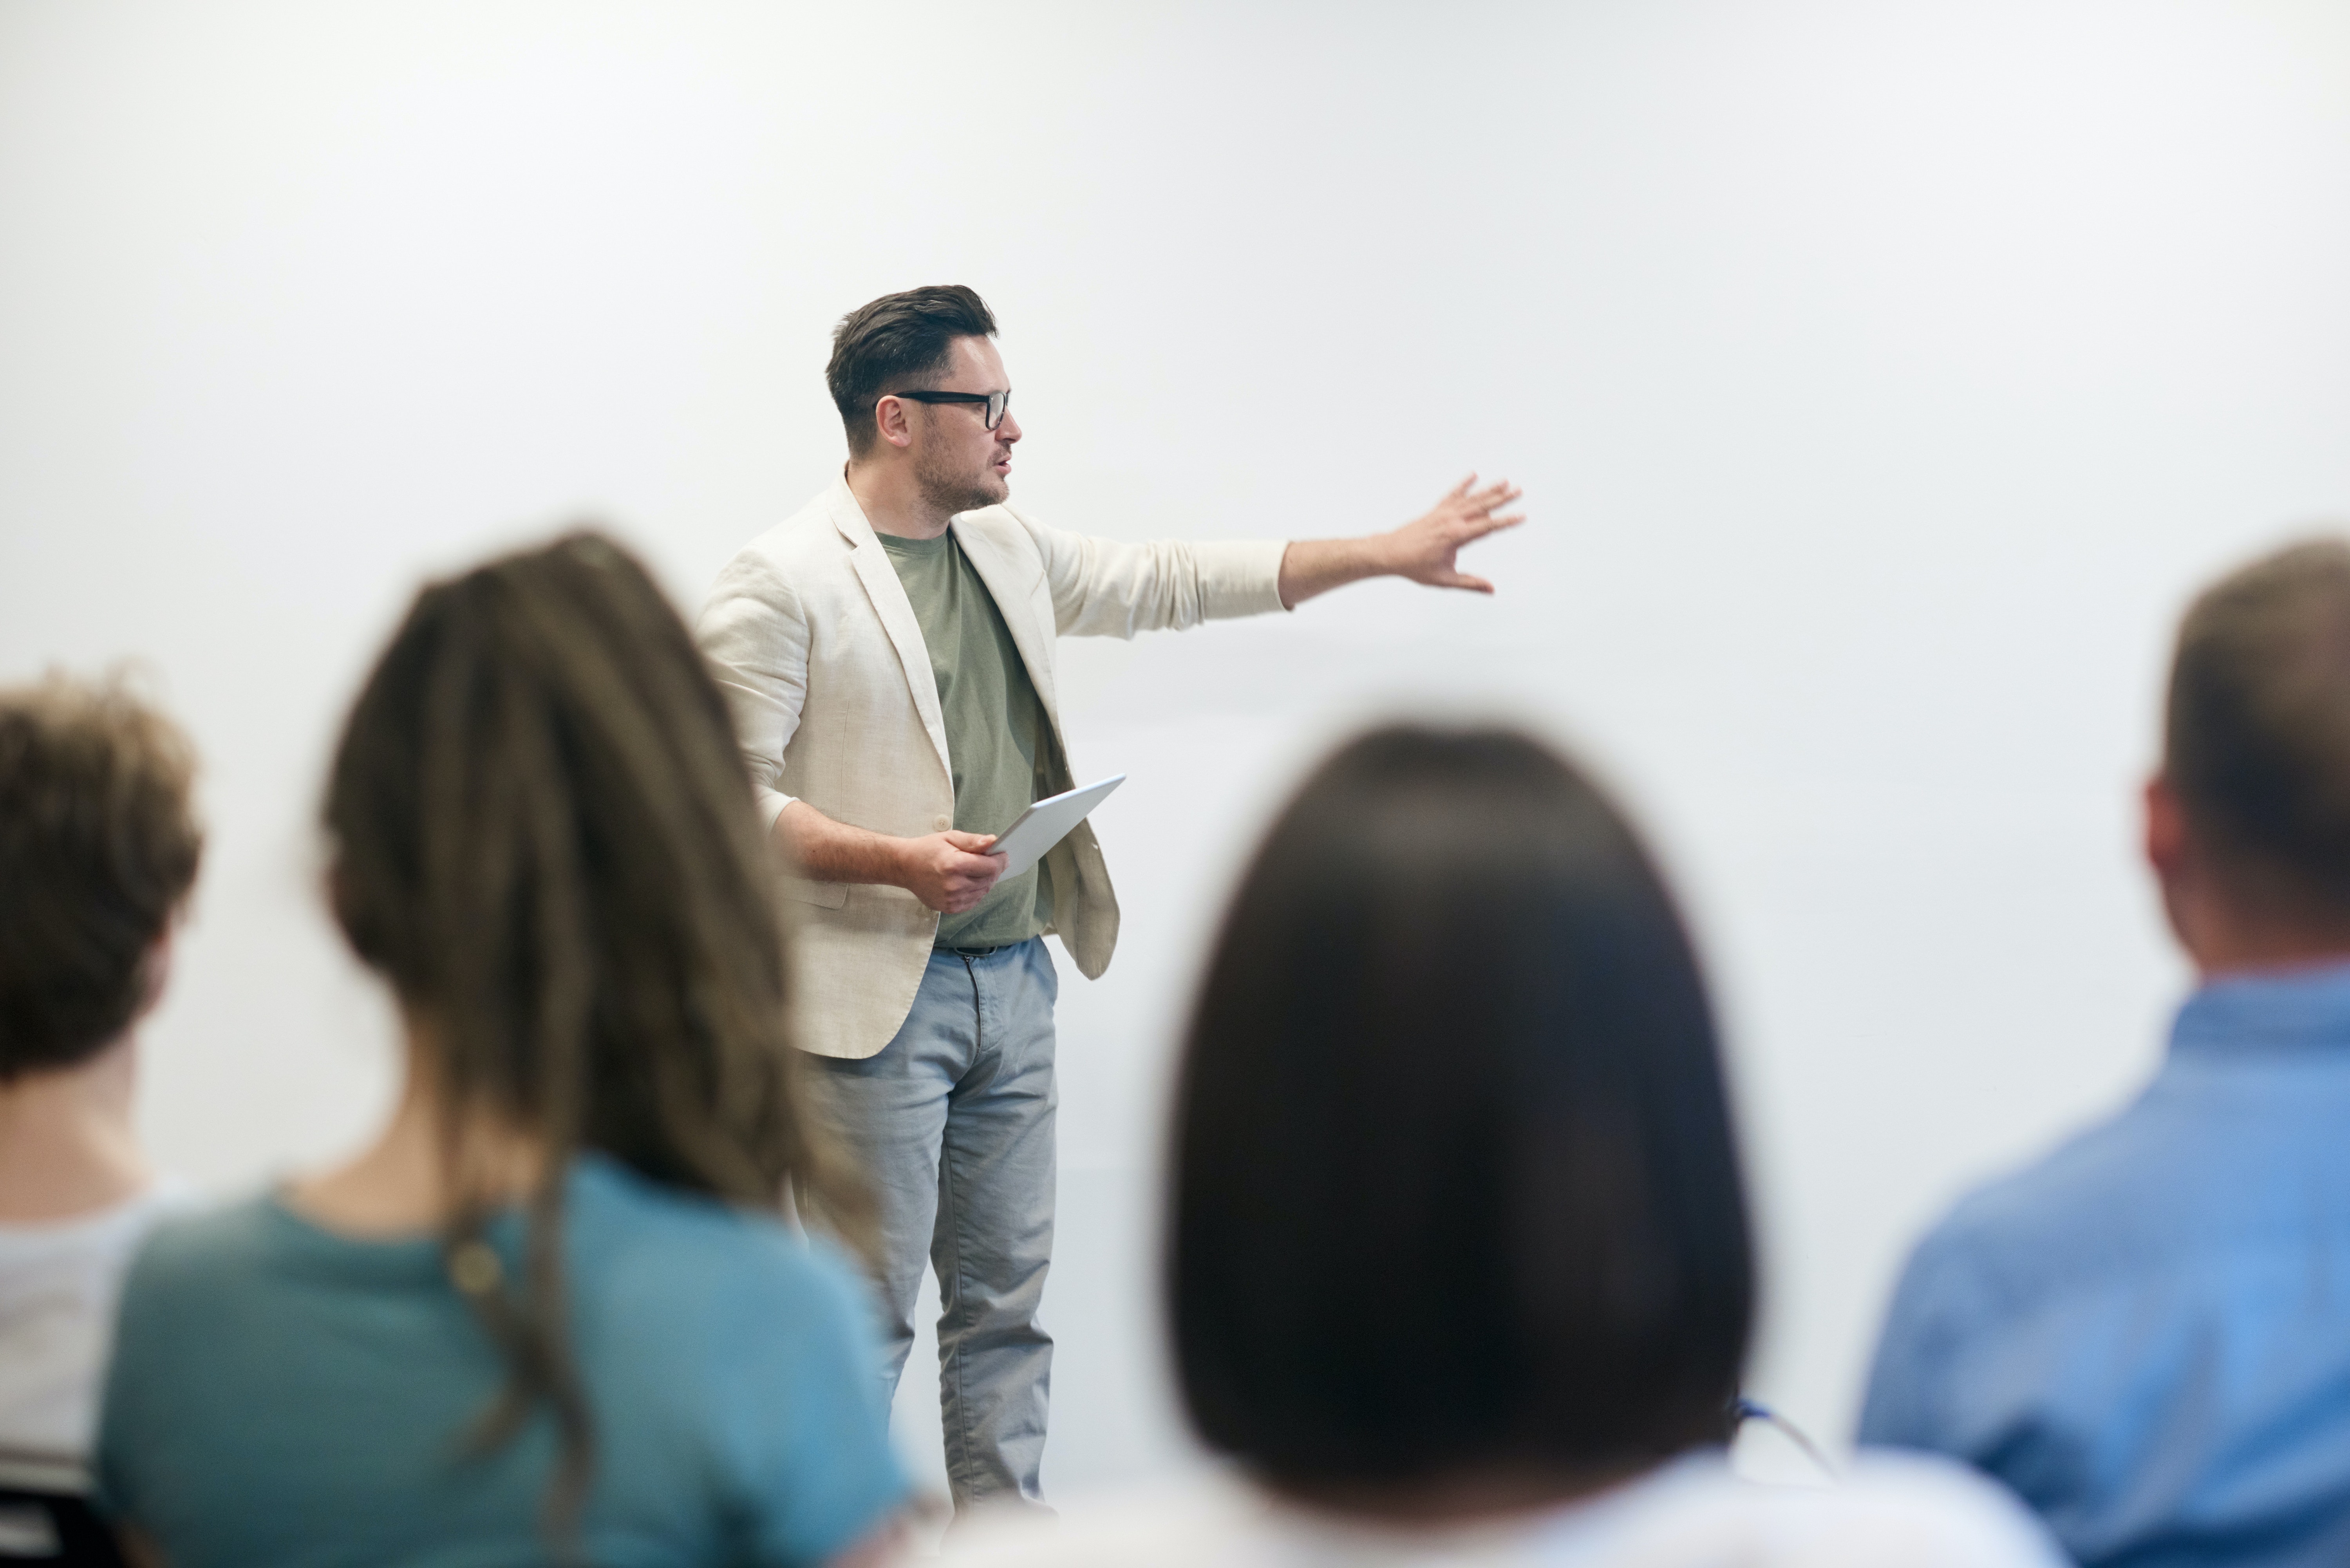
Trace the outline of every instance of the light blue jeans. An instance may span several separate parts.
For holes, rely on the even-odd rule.
[[[1037,1321],[1053,1241],[1055,1175],[1055,966],[1041,937],[976,958],[933,951],[909,1017],[884,1050],[867,1059],[811,1058],[827,1088],[822,1113],[873,1190],[881,1254],[876,1271],[886,1349],[882,1377],[892,1397],[913,1342],[913,1315],[926,1256],[939,1277],[942,1306],[938,1333],[947,1470],[958,1511],[986,1499],[1040,1501],[1039,1472],[1045,1442],[1053,1340]]]

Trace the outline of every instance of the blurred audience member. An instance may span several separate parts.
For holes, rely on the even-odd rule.
[[[190,808],[193,753],[177,727],[116,684],[88,685],[57,677],[0,692],[0,1491],[78,1493],[82,1490],[120,1278],[134,1250],[175,1196],[151,1171],[132,1129],[138,1023],[160,996],[168,972],[172,926],[197,873],[203,837]]]
[[[2136,1103],[2033,1166],[1968,1198],[1918,1249],[1896,1293],[1867,1392],[1861,1440],[1954,1454],[2004,1481],[2038,1511],[2073,1556],[2086,1564],[2287,1565],[2350,1563],[2350,545],[2321,541],[2285,550],[2225,578],[2192,605],[2180,629],[2168,692],[2163,765],[2146,791],[2147,849],[2175,933],[2202,979],[2176,1018],[2162,1069]]]
[[[2054,1563],[2029,1518],[1962,1468],[1918,1460],[1865,1465],[1836,1488],[1763,1489],[1733,1480],[1723,1458],[1753,1310],[1752,1249],[1709,1002],[1673,901],[1628,826],[1575,767],[1514,733],[1388,729],[1349,744],[1306,783],[1259,852],[1224,922],[1190,1032],[1178,1094],[1169,1288],[1177,1367],[1195,1427],[1244,1477],[1066,1517],[1056,1535],[1006,1521],[957,1542],[971,1564],[1510,1563],[1985,1568]]]
[[[795,1239],[778,1215],[785,1188],[817,1165],[786,1026],[786,966],[771,863],[723,703],[687,631],[639,565],[598,535],[577,535],[425,589],[362,690],[335,754],[325,808],[333,908],[355,951],[390,984],[405,1026],[406,1089],[386,1131],[353,1163],[235,1208],[159,1230],[127,1282],[99,1445],[99,1483],[122,1520],[176,1568],[264,1568],[272,1563],[813,1563],[886,1555],[907,1486],[889,1449],[866,1309],[850,1267]]]

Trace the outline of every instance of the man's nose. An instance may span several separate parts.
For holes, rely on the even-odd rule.
[[[1016,419],[1006,409],[996,432],[997,439],[1007,444],[1015,442],[1022,439],[1022,430]]]

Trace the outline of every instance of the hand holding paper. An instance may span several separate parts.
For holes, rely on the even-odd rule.
[[[998,876],[999,883],[1028,870],[1126,779],[1123,774],[1034,803],[983,853],[1005,856],[1005,865]]]

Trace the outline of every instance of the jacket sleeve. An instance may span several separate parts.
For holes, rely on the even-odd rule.
[[[1044,563],[1058,635],[1128,637],[1145,629],[1185,629],[1206,619],[1235,618],[1282,610],[1277,580],[1285,541],[1128,543],[1068,534],[1013,514],[1032,538]]]
[[[802,604],[770,560],[755,551],[744,551],[722,571],[696,622],[696,637],[714,678],[729,703],[740,747],[756,794],[764,827],[768,830],[794,797],[785,791],[784,754],[799,724],[807,689],[809,627]]]

